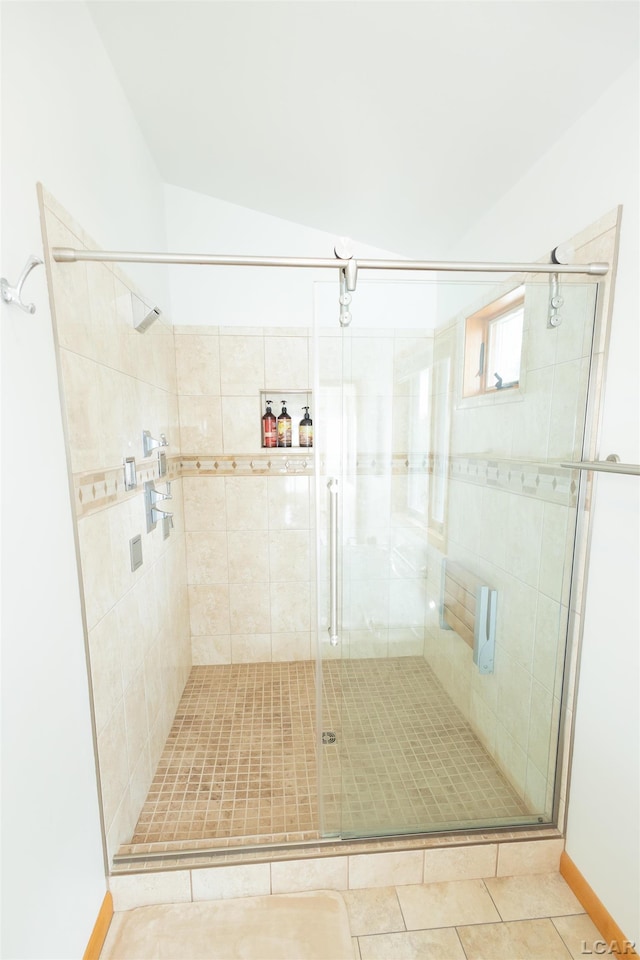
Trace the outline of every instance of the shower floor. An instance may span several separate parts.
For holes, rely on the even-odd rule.
[[[164,750],[128,850],[133,846],[159,843],[180,849],[208,839],[212,846],[237,843],[320,839],[317,773],[315,663],[302,661],[193,667]],[[323,729],[336,734],[335,742],[321,746],[325,784],[325,829],[344,835],[426,831],[464,823],[525,818],[528,811],[445,692],[424,658],[403,658],[324,662]]]

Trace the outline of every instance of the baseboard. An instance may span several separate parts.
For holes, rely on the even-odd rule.
[[[586,912],[609,946],[606,952],[609,956],[627,957],[638,957],[634,945],[623,933],[612,917],[566,852],[562,851],[560,859],[559,871],[576,897],[585,909]]]
[[[99,960],[100,955],[114,913],[112,893],[107,892],[105,896],[85,952],[83,956],[83,960]]]

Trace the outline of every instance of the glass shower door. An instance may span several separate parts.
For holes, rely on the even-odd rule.
[[[334,286],[319,284],[316,293],[316,350],[319,372],[316,408],[318,412],[319,646],[322,671],[319,742],[323,833],[346,836],[387,831],[391,817],[393,829],[404,820],[388,795],[385,754],[395,752],[394,738],[404,743],[407,735],[395,706],[403,700],[404,673],[423,652],[426,569],[424,535],[419,525],[394,518],[394,501],[398,495],[398,477],[410,478],[410,500],[415,512],[425,508],[430,427],[429,422],[433,337],[422,319],[433,303],[434,289],[429,283],[363,282],[358,289],[359,323],[342,329],[338,323]],[[393,319],[400,311],[407,319],[406,328],[393,329]],[[332,562],[332,529],[337,552]],[[332,591],[332,567],[338,578]]]
[[[339,328],[335,288],[320,284],[316,295],[319,575],[319,642],[322,682],[319,694],[322,828],[325,835],[356,837],[552,822],[570,572],[577,494],[571,473],[560,462],[580,457],[584,428],[596,285],[563,284],[563,323],[559,328],[548,325],[548,281],[519,284],[360,281],[353,300],[351,326]]]

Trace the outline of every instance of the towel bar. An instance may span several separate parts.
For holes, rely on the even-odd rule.
[[[589,471],[621,474],[632,475],[640,475],[640,465],[635,464],[621,463],[617,454],[611,454],[603,461],[587,461],[565,462],[559,464],[565,468]]]

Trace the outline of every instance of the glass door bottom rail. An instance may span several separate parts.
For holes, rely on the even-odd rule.
[[[193,667],[156,772],[130,843],[122,846],[117,857],[145,852],[187,850],[281,843],[308,843],[321,838],[317,750],[323,750],[325,828],[345,836],[395,834],[454,828],[466,829],[536,822],[443,689],[426,661],[420,657],[324,662],[324,728],[336,734],[335,742],[316,747],[316,664],[311,661],[204,666]]]

